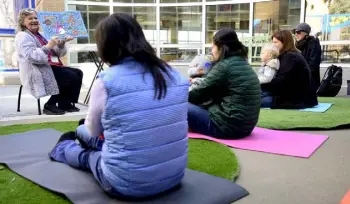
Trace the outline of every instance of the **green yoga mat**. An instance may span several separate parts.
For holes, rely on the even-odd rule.
[[[309,112],[305,112],[294,110],[282,110],[272,109],[274,110],[266,109],[261,109],[258,125],[256,126],[272,129],[277,129],[281,130],[288,129],[302,129],[306,130],[331,129],[335,129],[350,128],[350,98],[319,98],[319,102],[326,103],[333,103],[332,107],[323,113]]]
[[[239,174],[239,165],[236,156],[231,150],[231,149],[221,144],[203,140],[189,140],[189,157],[188,168],[230,180],[234,180]],[[45,189],[18,175],[0,164],[0,199],[1,197],[0,203],[70,203],[62,197],[52,193]],[[76,126],[78,122],[60,122],[58,123],[48,123],[25,125],[16,125],[4,127],[0,127],[0,135],[10,134],[46,128],[54,128],[61,131],[66,131],[73,130]]]

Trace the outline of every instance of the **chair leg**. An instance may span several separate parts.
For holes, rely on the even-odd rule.
[[[21,85],[19,90],[18,101],[17,108],[17,112],[20,112],[20,108],[21,98],[21,94],[23,85]]]
[[[41,111],[40,99],[37,99],[38,109],[38,115],[41,115],[42,114]]]

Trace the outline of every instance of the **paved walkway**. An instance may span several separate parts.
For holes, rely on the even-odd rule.
[[[298,158],[257,152],[234,149],[241,165],[241,174],[236,182],[246,188],[250,193],[250,195],[234,203],[241,204],[338,204],[342,198],[350,188],[350,130],[340,130],[338,131],[332,131],[310,132],[308,133],[323,134],[331,137],[308,159]]]
[[[0,125],[16,123],[16,121],[23,119],[28,119],[33,118],[42,119],[44,122],[46,118],[53,118],[52,116],[42,115],[38,117],[37,100],[33,97],[24,89],[22,90],[21,99],[21,105],[20,112],[17,112],[17,106],[19,87],[18,85],[12,85],[10,86],[0,86]],[[82,110],[78,113],[69,113],[64,116],[66,119],[70,116],[81,115],[86,115],[87,107],[82,105],[76,104]],[[82,101],[84,100],[87,90],[83,89],[79,100]],[[41,109],[49,97],[41,98]],[[9,123],[10,120],[13,123]]]

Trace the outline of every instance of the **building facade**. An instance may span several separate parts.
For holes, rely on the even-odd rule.
[[[9,58],[9,52],[13,52],[13,41],[9,40],[7,35],[1,37],[2,28],[14,28],[14,23],[6,19],[9,17],[14,19],[20,9],[26,7],[34,7],[39,11],[63,11],[67,10],[80,11],[89,33],[90,38],[73,40],[72,44],[94,44],[94,34],[97,23],[103,18],[115,12],[121,12],[133,15],[141,25],[147,39],[153,46],[159,57],[171,64],[185,67],[195,55],[202,53],[209,54],[213,35],[222,27],[231,27],[236,30],[241,40],[250,48],[250,62],[258,63],[261,45],[267,41],[274,30],[281,29],[293,29],[298,23],[306,21],[312,26],[313,34],[318,34],[323,47],[323,63],[345,63],[350,64],[350,7],[343,6],[341,10],[336,10],[337,6],[332,6],[332,0],[215,0],[74,0],[6,0],[9,10],[5,16],[3,3],[0,3],[0,13],[7,18],[0,18],[0,46],[5,54],[7,64],[14,64],[13,53]],[[90,63],[91,60],[86,52],[70,52],[65,63],[72,64]],[[343,0],[344,6],[348,0]]]
[[[245,39],[257,36],[262,36],[270,35],[275,29],[293,29],[299,22],[304,21],[304,17],[305,0],[275,0],[271,1],[261,0],[229,0],[225,1],[205,0],[115,0],[85,1],[74,1],[66,0],[66,10],[80,11],[84,20],[90,36],[88,39],[79,39],[73,43],[81,44],[88,43],[95,43],[94,36],[95,28],[99,20],[115,12],[120,12],[127,13],[134,16],[141,25],[147,40],[150,42],[160,57],[171,64],[176,64],[180,65],[189,63],[192,58],[198,54],[205,53],[209,54],[213,36],[218,29],[225,27],[230,27],[234,28],[241,39]],[[70,63],[83,63],[91,61],[86,53],[82,52],[80,53],[70,53]]]

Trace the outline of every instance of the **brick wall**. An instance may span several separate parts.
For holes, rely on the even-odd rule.
[[[36,5],[36,7],[35,5],[37,11],[48,11],[57,12],[61,12],[65,10],[64,1],[65,0],[37,0],[35,1]],[[61,59],[64,64],[67,64],[67,58],[66,56],[62,58]]]

